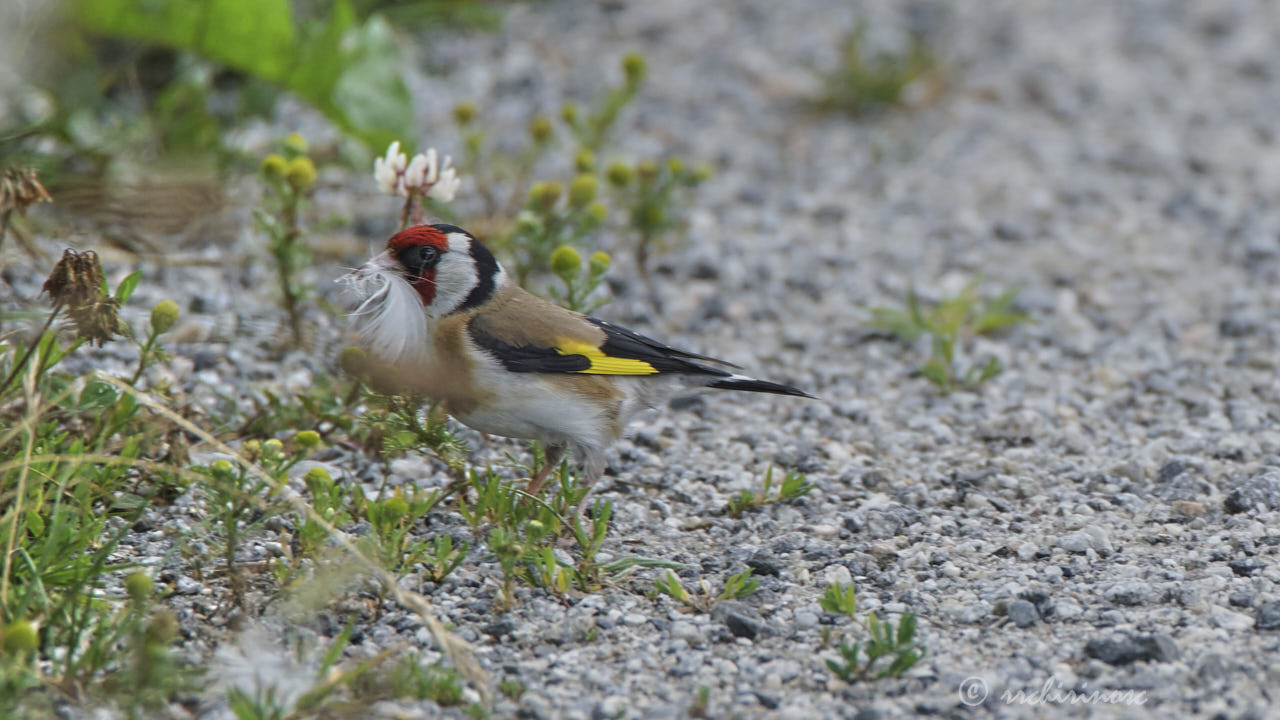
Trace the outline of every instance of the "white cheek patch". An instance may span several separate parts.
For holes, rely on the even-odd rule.
[[[462,233],[449,233],[448,238],[448,250],[442,254],[441,258],[435,269],[435,295],[428,312],[434,317],[441,317],[458,309],[478,283],[475,261],[470,254],[470,239]]]
[[[361,340],[370,351],[387,361],[398,362],[406,356],[419,355],[425,358],[430,349],[427,320],[419,294],[400,273],[386,268],[375,258],[356,271],[339,279],[359,303],[351,315],[358,323]]]

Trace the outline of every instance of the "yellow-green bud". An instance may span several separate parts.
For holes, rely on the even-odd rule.
[[[288,162],[282,155],[275,153],[271,153],[264,158],[261,165],[261,170],[264,176],[273,181],[279,181],[284,177]]]
[[[212,463],[211,468],[215,476],[224,477],[229,477],[234,471],[234,465],[229,461],[225,459],[219,459]]]
[[[599,276],[604,274],[609,268],[611,264],[611,258],[608,253],[601,251],[597,251],[590,256],[588,263],[589,272],[593,276]]]
[[[275,438],[270,438],[262,443],[262,453],[264,457],[269,460],[280,457],[283,453],[283,443],[279,440]]]
[[[632,171],[630,167],[621,161],[616,161],[610,164],[606,172],[607,178],[610,183],[616,187],[624,187],[629,184],[632,176]]]
[[[596,178],[589,174],[581,174],[571,182],[569,192],[569,205],[574,208],[581,208],[592,202],[596,197],[598,186]]]
[[[691,173],[690,180],[692,183],[697,184],[704,182],[712,176],[713,171],[710,165],[704,163],[697,166]]]
[[[176,617],[172,612],[164,611],[155,614],[144,631],[146,642],[153,645],[166,645],[170,643],[177,633],[178,625]]]
[[[142,603],[150,597],[153,589],[153,582],[150,576],[144,572],[133,572],[125,578],[125,588],[128,595],[134,603]]]
[[[305,138],[298,133],[294,132],[286,137],[283,144],[286,152],[290,157],[296,157],[304,155],[308,152],[309,146]]]
[[[569,125],[572,126],[576,125],[578,118],[578,110],[576,105],[571,102],[565,102],[561,108],[561,117],[564,122]]]
[[[646,62],[644,56],[639,53],[632,52],[623,57],[622,62],[622,67],[626,81],[627,86],[633,89],[637,87],[644,78],[646,71]]]
[[[660,226],[664,222],[665,214],[661,205],[654,204],[647,204],[640,208],[636,220],[640,226],[650,228],[655,228]]]
[[[396,495],[383,502],[382,508],[384,518],[390,522],[397,522],[408,514],[409,510],[409,506],[407,501],[403,497]]]
[[[594,225],[598,225],[606,219],[608,210],[601,202],[594,202],[586,208],[586,214]]]
[[[255,459],[261,454],[262,448],[260,441],[256,440],[248,440],[242,444],[241,450],[244,457],[251,461]]]
[[[553,129],[550,119],[544,115],[537,115],[531,121],[529,127],[530,135],[534,142],[540,145],[546,143],[551,137]]]
[[[310,488],[315,485],[324,486],[328,486],[333,482],[330,474],[327,469],[321,466],[315,466],[308,470],[304,477],[304,483]]]
[[[580,173],[585,173],[594,172],[596,165],[596,158],[594,153],[587,149],[581,149],[575,157],[575,169]]]
[[[555,274],[567,281],[576,275],[580,270],[582,261],[580,255],[574,248],[567,246],[561,246],[552,253],[550,260],[550,267]]]
[[[5,654],[30,653],[38,648],[38,637],[35,629],[29,621],[19,620],[8,625],[4,630],[2,637]]]
[[[550,211],[554,207],[563,191],[561,184],[553,181],[537,182],[530,188],[529,203],[533,208],[545,211]]]
[[[684,163],[679,157],[672,157],[667,160],[667,167],[671,174],[677,176],[683,172],[684,168]]]
[[[180,314],[179,306],[173,300],[165,300],[156,304],[151,311],[151,325],[152,329],[157,335],[162,334],[170,330],[176,323]]]
[[[635,171],[640,180],[647,183],[652,181],[657,177],[658,171],[657,163],[652,160],[644,160],[637,164]]]
[[[314,164],[310,158],[300,155],[289,162],[285,172],[285,179],[294,190],[300,193],[308,192],[313,188],[316,181],[317,172]]]
[[[540,520],[530,520],[527,527],[530,533],[537,535],[545,531],[545,526]]]
[[[455,106],[453,110],[453,117],[455,121],[459,126],[464,127],[468,126],[474,119],[478,112],[476,105],[470,102],[463,102]]]
[[[538,233],[541,229],[542,225],[540,221],[531,213],[524,211],[517,218],[515,222],[515,231],[517,235],[530,235]]]
[[[306,450],[312,450],[321,446],[322,440],[319,434],[313,430],[303,430],[295,434],[294,441],[297,447]]]
[[[348,346],[342,350],[339,356],[339,365],[342,370],[349,375],[354,376],[364,375],[366,356],[361,348],[353,346]]]

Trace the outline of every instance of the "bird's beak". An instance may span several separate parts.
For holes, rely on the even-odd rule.
[[[356,278],[361,278],[386,272],[392,272],[398,270],[398,264],[392,256],[390,250],[384,250],[383,252],[370,259],[362,266],[355,271]]]

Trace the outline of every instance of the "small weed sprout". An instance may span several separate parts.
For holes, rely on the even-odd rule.
[[[974,278],[954,297],[943,299],[931,307],[924,307],[913,288],[908,290],[906,309],[879,307],[872,309],[871,327],[888,331],[903,342],[909,344],[926,335],[930,338],[931,357],[917,370],[944,394],[960,389],[972,389],[1003,371],[1003,367],[997,358],[992,357],[982,364],[975,364],[963,370],[955,366],[956,349],[971,337],[991,334],[1030,321],[1026,314],[1013,309],[1017,296],[1017,289],[1009,289],[990,302],[982,300],[976,291],[980,279]]]
[[[603,204],[595,201],[596,186],[594,176],[582,175],[571,184],[569,196],[563,199],[564,189],[560,183],[552,181],[535,183],[530,190],[525,209],[518,214],[512,233],[503,242],[506,251],[515,257],[514,270],[518,283],[526,284],[534,272],[551,267],[552,254],[560,247],[577,245],[604,222],[608,211]]]
[[[903,104],[907,99],[908,89],[918,83],[930,85],[926,89],[936,93],[941,84],[934,55],[921,36],[910,37],[908,48],[901,54],[883,52],[872,55],[865,49],[868,27],[865,21],[859,21],[841,43],[839,65],[822,77],[823,91],[816,101],[816,106],[822,110],[843,112],[856,117]]]
[[[773,484],[773,466],[766,471],[762,489],[758,492],[742,490],[730,500],[726,509],[729,514],[736,517],[751,509],[797,499],[807,494],[813,489],[814,485],[807,483],[805,475],[794,470],[787,471],[776,495],[770,495]]]
[[[915,641],[916,621],[915,613],[907,612],[902,615],[896,628],[890,620],[881,621],[875,613],[868,614],[864,624],[869,637],[852,643],[842,637],[838,647],[839,659],[827,659],[826,666],[844,682],[850,682],[899,676],[916,664],[926,650]],[[827,587],[819,603],[825,611],[854,618],[856,612],[856,600],[854,587],[833,585]],[[879,661],[889,657],[888,665]]]
[[[706,580],[699,580],[699,594],[693,594],[686,590],[676,574],[669,569],[654,580],[655,593],[666,595],[689,608],[707,613],[718,603],[725,600],[735,600],[748,597],[759,589],[759,581],[753,577],[751,568],[733,575],[726,579],[723,590],[717,595],[713,595]]]
[[[304,241],[299,222],[300,209],[313,190],[316,182],[316,168],[311,158],[307,156],[308,145],[300,135],[292,134],[283,142],[283,154],[270,153],[261,163],[261,175],[266,188],[262,206],[254,211],[259,226],[269,235],[268,249],[275,261],[279,286],[293,344],[300,345],[302,341],[302,305],[312,289],[298,277],[310,264],[310,253]]]
[[[560,279],[564,286],[564,290],[551,289],[551,296],[564,307],[587,315],[609,302],[608,296],[593,298],[611,264],[611,259],[607,253],[599,251],[592,254],[584,271],[581,256],[571,246],[561,246],[550,257],[550,266],[556,277]]]
[[[663,163],[643,159],[632,168],[621,162],[612,163],[605,174],[614,192],[615,201],[625,209],[628,229],[635,235],[634,257],[638,271],[647,275],[648,260],[656,252],[664,249],[664,238],[683,223],[680,210],[689,198],[682,191],[695,187],[708,179],[713,173],[707,164],[690,169],[680,158],[671,158]]]

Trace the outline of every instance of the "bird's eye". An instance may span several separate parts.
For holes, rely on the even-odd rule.
[[[433,267],[440,261],[440,250],[432,245],[422,245],[408,248],[401,253],[400,259],[405,268],[417,275],[421,275],[424,271]]]

